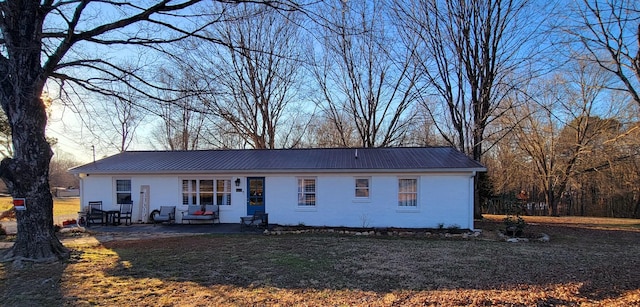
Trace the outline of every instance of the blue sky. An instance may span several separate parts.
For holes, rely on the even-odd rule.
[[[59,156],[68,155],[73,155],[74,158],[82,162],[90,162],[93,156],[92,145],[95,145],[97,158],[117,153],[115,149],[110,149],[100,145],[93,135],[82,123],[83,119],[71,109],[62,107],[58,100],[52,108],[47,131],[49,136],[57,139],[58,143],[54,150]],[[149,133],[154,127],[153,122],[140,127],[137,131],[137,141],[128,150],[139,150],[154,149],[151,144]],[[131,51],[122,50],[118,51],[104,53],[117,58],[137,57],[137,55],[132,56]],[[113,18],[115,12],[108,12],[101,17]],[[89,15],[87,21],[92,23],[91,16],[96,17],[99,13],[97,10],[93,15]],[[83,118],[87,123],[96,120],[102,120],[93,118]],[[534,1],[535,4],[539,4],[546,3],[546,1]],[[565,2],[559,1],[561,5]],[[571,5],[566,5],[567,9]],[[532,14],[537,14],[540,12],[536,12]],[[56,20],[50,20],[52,23]],[[561,24],[562,20],[557,22]]]

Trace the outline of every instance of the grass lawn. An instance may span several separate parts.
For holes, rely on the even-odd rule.
[[[567,216],[562,217],[540,216],[523,216],[523,219],[528,223],[533,225],[542,224],[557,225],[574,226],[599,229],[622,229],[631,228],[640,229],[640,219],[634,219],[613,218],[597,217],[589,217]],[[493,221],[501,221],[506,217],[503,215],[484,215],[485,219]]]
[[[67,263],[51,265],[36,264],[18,271],[10,264],[0,264],[0,304],[9,306],[22,305],[82,306],[101,305],[210,306],[223,305],[238,306],[255,305],[354,306],[427,306],[432,305],[455,306],[578,306],[640,306],[640,220],[583,221],[550,219],[529,220],[528,232],[546,232],[553,239],[549,242],[509,243],[478,239],[338,236],[325,234],[313,234],[272,236],[254,235],[207,235],[131,240],[122,239],[88,244],[67,244],[72,250],[72,257]],[[492,216],[476,225],[488,233],[501,227],[500,216]]]

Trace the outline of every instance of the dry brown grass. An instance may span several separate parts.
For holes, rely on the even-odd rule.
[[[72,198],[54,198],[53,214],[56,223],[62,222],[58,219],[65,219],[65,218],[77,216],[77,212],[80,211],[80,202],[78,197],[74,197]],[[13,207],[12,198],[10,197],[0,197],[0,212],[2,212],[10,209]],[[28,203],[27,206],[28,209]]]
[[[590,217],[568,216],[559,217],[543,216],[522,216],[527,223],[534,224],[562,225],[586,228],[605,229],[616,229],[633,228],[640,229],[640,220],[636,219],[615,218],[597,217]],[[490,221],[499,222],[503,220],[506,216],[504,215],[484,215],[484,218]]]
[[[219,305],[234,306],[260,305],[347,306],[357,305],[378,306],[468,306],[579,306],[627,306],[640,304],[640,232],[637,228],[621,229],[598,229],[579,223],[536,223],[528,231],[549,233],[552,238],[552,242],[517,244],[484,240],[331,236],[310,234],[277,236],[245,235],[217,235],[176,237],[139,240],[118,240],[87,245],[67,245],[73,249],[73,257],[68,263],[52,265],[34,265],[18,271],[8,264],[0,265],[0,301],[2,305],[68,305],[79,306],[102,305],[211,306]],[[477,227],[488,230],[500,228],[501,224],[490,219],[479,223]]]
[[[67,216],[71,215],[76,217],[79,210],[80,212],[80,202],[78,197],[74,197],[72,198],[54,198],[53,213],[54,217],[61,216]]]
[[[12,198],[8,197],[0,197],[0,212],[3,211],[5,211],[10,209],[13,207]]]

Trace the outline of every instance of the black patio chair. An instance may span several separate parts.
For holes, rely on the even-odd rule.
[[[88,206],[88,211],[86,217],[86,226],[90,226],[93,221],[100,220],[99,224],[104,225],[106,221],[105,220],[105,213],[102,209],[102,201],[89,201]]]
[[[268,229],[268,214],[263,211],[255,211],[252,216],[241,217],[240,226],[242,232],[247,228],[261,228]]]
[[[131,224],[133,203],[127,203],[125,204],[120,204],[120,210],[118,218],[118,223],[121,224],[123,219],[125,221],[125,225],[129,225]]]

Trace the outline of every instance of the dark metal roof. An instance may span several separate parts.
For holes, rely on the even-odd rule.
[[[99,173],[112,174],[124,173],[128,174],[141,173],[232,173],[321,172],[354,172],[358,171],[381,172],[404,171],[416,172],[421,171],[485,171],[485,167],[462,153],[450,147],[405,147],[401,148],[356,148],[296,149],[259,150],[210,150],[188,151],[133,151],[125,152],[70,169],[71,173],[95,174]]]

